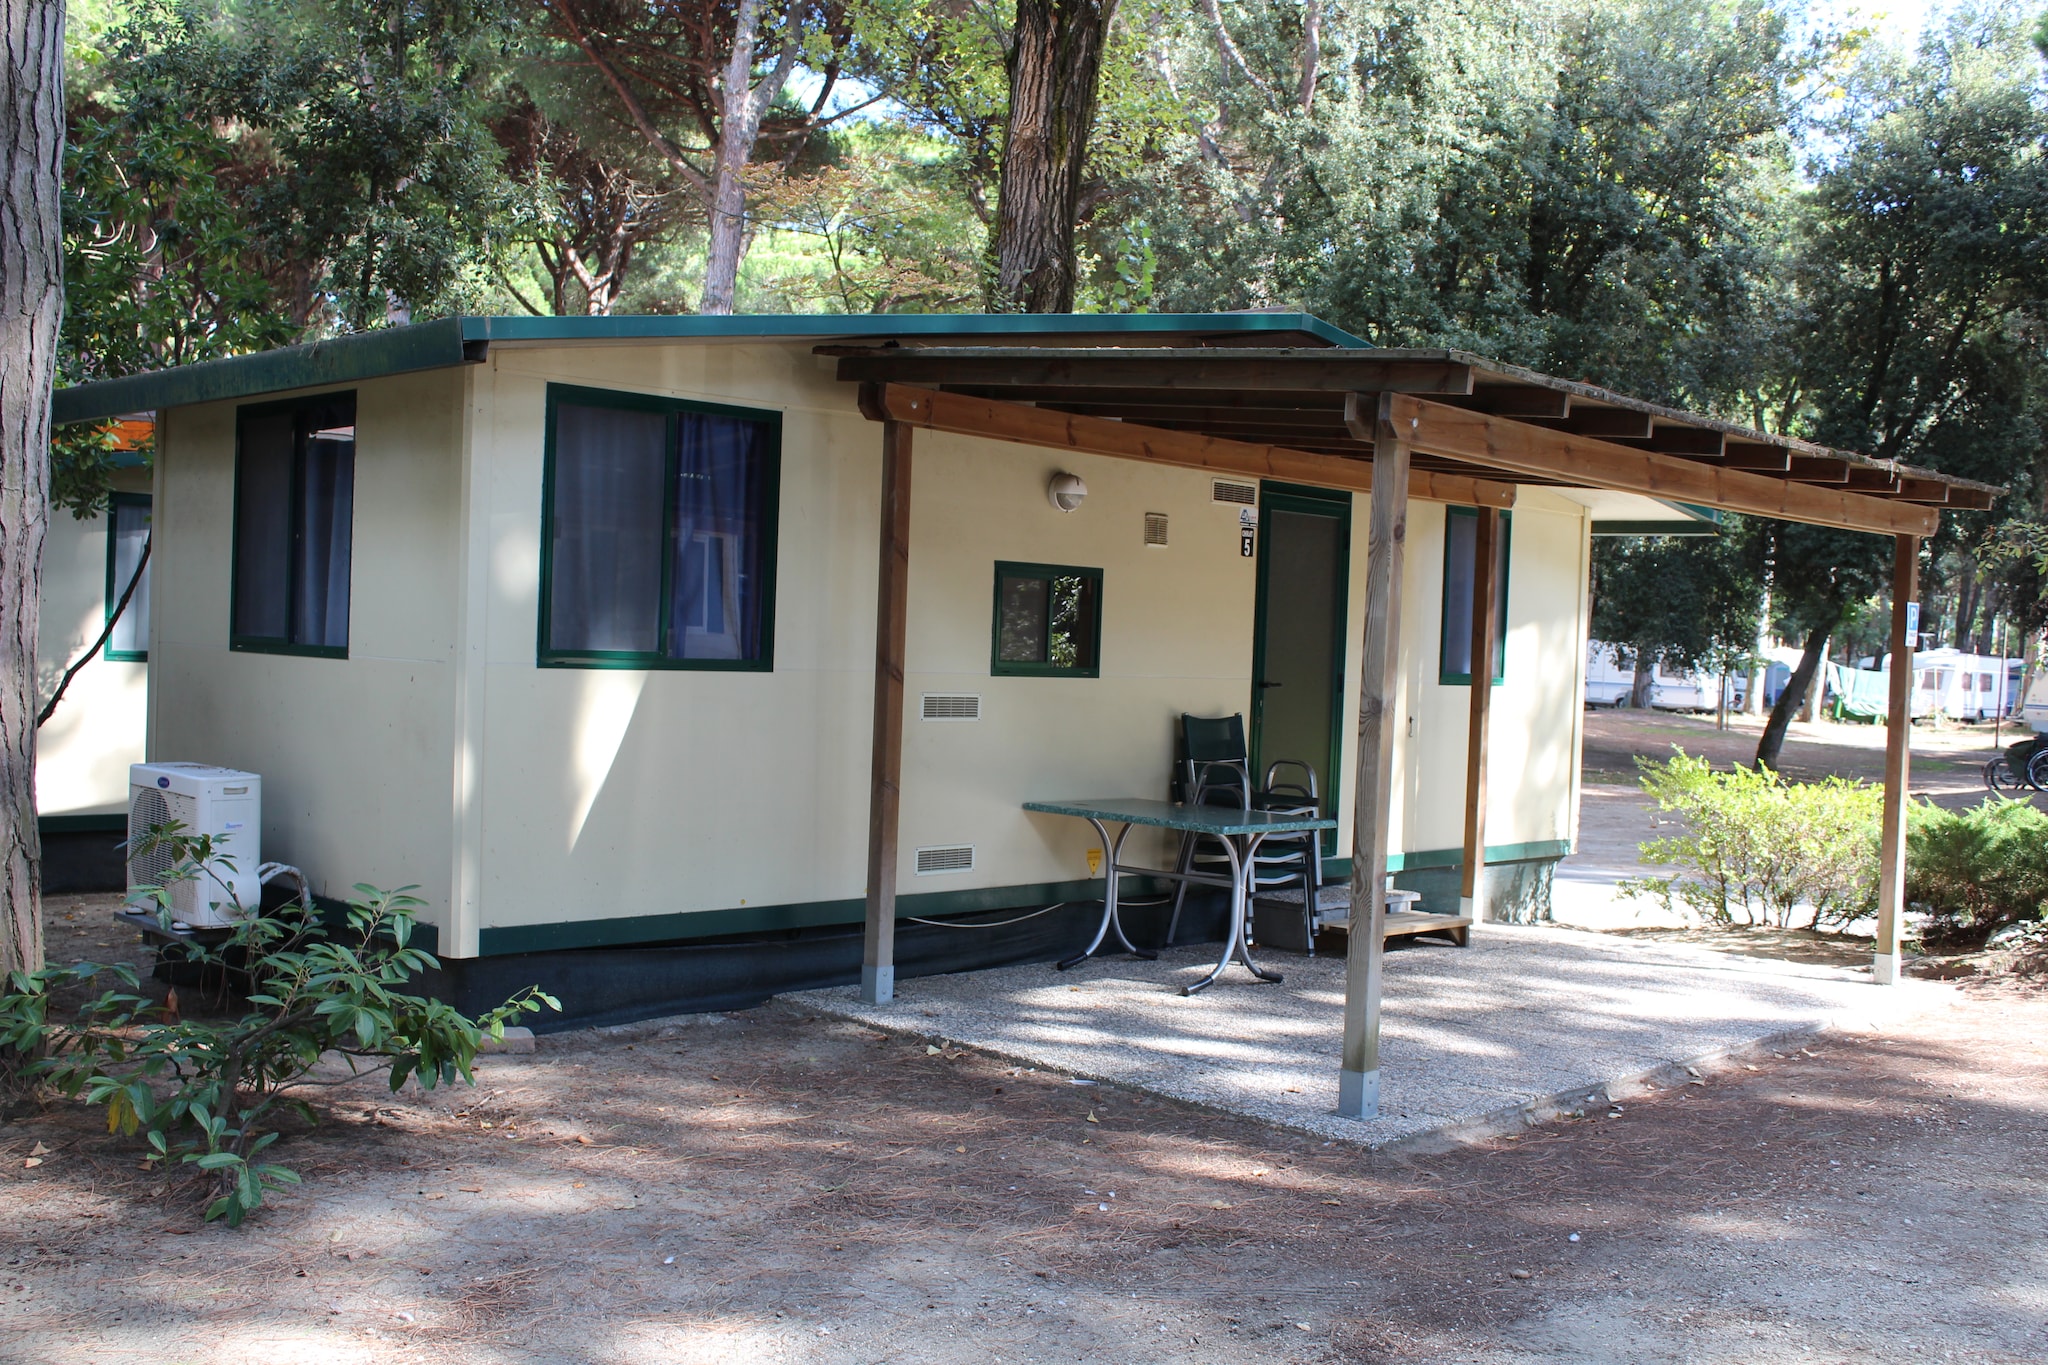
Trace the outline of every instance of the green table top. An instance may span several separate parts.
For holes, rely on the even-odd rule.
[[[1334,829],[1337,821],[1328,817],[1283,815],[1259,811],[1247,813],[1227,807],[1181,805],[1159,800],[1128,798],[1091,799],[1025,802],[1023,808],[1029,811],[1215,835],[1244,835]]]

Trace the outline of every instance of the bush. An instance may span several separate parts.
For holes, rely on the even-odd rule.
[[[2004,925],[2042,919],[2048,899],[2048,816],[2028,802],[1994,796],[1969,811],[1948,811],[1923,802],[1912,805],[1908,823],[1906,899],[1928,915],[1922,938],[1929,946],[1974,948]]]
[[[1790,783],[1770,768],[1739,768],[1717,773],[1706,760],[1678,752],[1663,764],[1637,759],[1643,789],[1656,799],[1660,810],[1676,815],[1685,832],[1641,844],[1644,861],[1683,869],[1675,876],[1631,878],[1621,883],[1623,894],[1659,900],[1667,909],[1682,908],[1709,922],[1794,927],[1803,914],[1807,928],[1847,924],[1874,906],[1877,836],[1881,814],[1880,791],[1861,782],[1832,777],[1817,783]]]
[[[507,1021],[559,1003],[533,987],[472,1021],[447,1004],[401,990],[419,972],[439,966],[430,954],[408,945],[420,901],[406,893],[358,886],[342,933],[324,931],[306,905],[295,904],[274,915],[245,914],[216,948],[192,948],[192,959],[213,971],[242,973],[250,984],[245,1013],[229,1019],[180,1019],[138,994],[131,969],[87,963],[12,975],[0,995],[0,1054],[20,1059],[18,1074],[26,1082],[106,1108],[109,1131],[144,1136],[150,1162],[207,1173],[217,1192],[205,1215],[237,1226],[278,1185],[299,1183],[297,1173],[262,1157],[277,1139],[280,1110],[318,1121],[301,1092],[313,1068],[329,1053],[346,1057],[351,1069],[384,1070],[393,1092],[413,1077],[424,1087],[473,1079],[472,1064],[485,1034],[501,1038]],[[225,862],[206,839],[180,835],[174,826],[151,834],[153,841],[173,847],[182,877]],[[69,1025],[50,1022],[52,993],[105,980],[117,983],[82,1005]],[[155,888],[158,920],[170,926],[169,893]]]

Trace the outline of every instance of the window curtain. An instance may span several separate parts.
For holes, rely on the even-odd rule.
[[[1471,635],[1475,595],[1473,575],[1477,525],[1476,516],[1447,513],[1445,530],[1446,548],[1443,611],[1442,672],[1449,674],[1472,674]]]
[[[354,440],[352,426],[338,430],[321,430],[308,437],[300,498],[302,525],[296,581],[296,628],[293,644],[344,649],[348,642]]]
[[[296,441],[296,420],[290,410],[244,415],[240,423],[237,468],[233,634],[246,637],[284,640],[289,630],[290,559],[292,535],[291,483]]]
[[[112,538],[112,572],[107,609],[112,612],[134,576],[150,531],[150,505],[146,502],[114,501],[109,508],[109,532]],[[145,566],[126,607],[115,624],[107,643],[110,652],[140,654],[148,649],[150,571]]]
[[[661,413],[562,404],[555,413],[549,646],[558,651],[656,653],[659,645],[667,420]]]
[[[710,414],[685,412],[678,416],[678,485],[673,544],[674,591],[667,649],[671,658],[748,659],[760,657],[767,519],[764,446],[768,429],[764,423]]]

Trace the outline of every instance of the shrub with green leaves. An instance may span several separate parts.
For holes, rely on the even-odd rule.
[[[346,929],[330,932],[300,903],[273,914],[243,914],[222,943],[190,948],[190,959],[209,972],[238,973],[249,983],[242,1013],[229,1018],[178,1018],[139,993],[132,969],[87,963],[11,974],[0,994],[0,1054],[15,1057],[18,1080],[107,1109],[108,1131],[143,1136],[153,1164],[205,1172],[217,1191],[205,1215],[237,1225],[263,1202],[267,1189],[300,1181],[295,1172],[264,1157],[277,1138],[281,1111],[318,1121],[305,1096],[321,1059],[339,1055],[353,1073],[383,1071],[393,1092],[413,1078],[423,1087],[473,1080],[473,1061],[486,1035],[501,1039],[507,1022],[559,1003],[532,987],[472,1021],[450,1005],[402,989],[421,972],[439,966],[432,955],[409,944],[420,903],[406,888],[388,892],[360,884],[346,914]],[[208,841],[169,830],[152,836],[176,849],[180,876],[199,876],[223,862]],[[113,984],[83,1004],[69,1024],[51,1021],[52,993],[105,982]],[[168,892],[155,887],[156,914],[169,927]]]
[[[1642,787],[1683,831],[1641,844],[1643,861],[1680,868],[1676,875],[1633,878],[1621,882],[1623,894],[1657,900],[1667,909],[1684,909],[1708,922],[1814,928],[1843,925],[1869,912],[1874,902],[1881,793],[1865,783],[1832,777],[1816,783],[1790,783],[1768,766],[1715,771],[1707,760],[1679,752],[1661,764],[1638,759]]]
[[[1906,900],[1927,914],[1922,940],[1931,947],[1964,948],[1977,946],[2004,925],[2042,919],[2048,906],[2048,815],[2027,801],[1992,796],[1973,809],[1952,812],[1921,801],[1912,806],[1908,820]]]

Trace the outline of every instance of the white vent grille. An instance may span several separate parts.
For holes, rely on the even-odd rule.
[[[923,847],[916,849],[916,874],[927,875],[968,871],[973,869],[975,851],[973,845]]]
[[[181,826],[178,833],[187,836],[195,835],[196,802],[186,794],[136,786],[132,788],[128,827],[128,887],[168,887],[170,906],[175,917],[188,918],[201,907],[203,874],[188,874],[172,880],[180,861],[177,850],[171,844],[150,842],[150,830],[174,824]]]
[[[1167,547],[1169,521],[1167,513],[1147,512],[1143,518],[1143,544],[1148,547]]]
[[[1257,485],[1225,480],[1213,480],[1212,485],[1212,502],[1218,504],[1252,506],[1257,504],[1258,490]]]
[[[922,694],[921,719],[928,721],[976,721],[980,719],[981,709],[981,697],[977,694]]]

